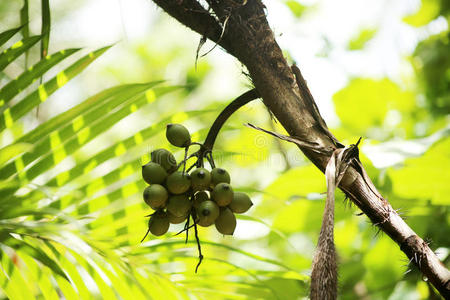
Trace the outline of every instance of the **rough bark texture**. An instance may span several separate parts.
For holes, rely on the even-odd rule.
[[[266,19],[264,4],[259,0],[207,0],[210,10],[206,9],[194,0],[152,0],[159,6],[178,21],[207,38],[217,43],[246,66],[254,85],[264,102],[290,135],[330,150],[322,154],[300,147],[304,154],[323,172],[334,149],[341,146],[330,132],[308,97],[309,91],[304,91],[305,87],[298,86],[293,73],[283,56]],[[397,243],[403,251],[445,298],[450,298],[450,272],[439,260],[429,247],[404,221],[378,192],[372,183],[361,165],[353,164],[347,171],[339,186],[349,197],[370,219],[374,223]]]

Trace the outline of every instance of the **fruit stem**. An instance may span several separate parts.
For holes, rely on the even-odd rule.
[[[183,163],[183,170],[182,174],[185,174],[186,168],[187,158],[188,150],[190,145],[189,145],[185,147],[185,151]]]
[[[200,241],[198,236],[198,232],[197,225],[196,221],[194,219],[194,224],[195,236],[198,248],[199,256],[199,260],[198,264],[197,264],[195,269],[195,273],[197,273],[199,267],[203,259],[203,256],[201,250],[201,246]]]
[[[206,150],[212,151],[215,141],[220,130],[229,117],[236,111],[241,107],[253,100],[260,98],[260,96],[255,88],[244,93],[235,99],[228,105],[224,109],[219,115],[214,122],[209,131],[203,145],[205,150],[200,149],[201,152]]]

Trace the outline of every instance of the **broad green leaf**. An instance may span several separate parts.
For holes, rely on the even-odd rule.
[[[393,289],[392,283],[401,279],[406,269],[405,262],[407,258],[401,251],[396,243],[394,243],[386,236],[381,236],[377,241],[373,248],[367,252],[362,260],[363,265],[370,271],[365,273],[364,281],[369,289],[379,289],[390,285]],[[388,289],[383,292],[385,293],[383,298],[390,294]],[[388,257],[391,259],[386,259]]]
[[[448,170],[450,166],[450,139],[447,138],[446,140],[439,142],[430,148],[423,156],[406,160],[403,167],[397,168],[393,168],[388,171],[393,183],[393,192],[396,197],[428,200],[435,205],[450,205],[449,194],[450,196],[450,174]]]
[[[294,0],[285,0],[285,5],[289,8],[292,13],[296,18],[300,18],[303,14],[307,7],[299,3],[298,1]]]
[[[58,74],[50,80],[45,83],[40,85],[36,91],[27,96],[18,103],[10,108],[5,109],[0,117],[0,132],[7,128],[12,126],[14,122],[23,116],[40,103],[46,101],[51,94],[64,85],[71,79],[77,75],[88,66],[97,58],[111,47],[109,46],[90,53],[73,64],[63,71]]]
[[[297,198],[295,197],[303,198],[312,193],[322,193],[326,191],[325,178],[322,172],[311,164],[291,169],[284,173],[264,190],[269,194],[274,195],[279,199],[283,201],[289,200],[292,197]]]
[[[243,167],[248,167],[257,163],[264,161],[266,161],[269,156],[269,152],[270,146],[274,141],[272,137],[266,134],[250,129],[244,129],[236,138],[228,139],[224,149],[222,149],[226,151],[216,151],[215,157],[218,157],[221,159],[225,158],[226,152],[230,152],[237,151],[244,149],[246,153],[240,153],[234,157],[234,162]]]
[[[50,35],[50,25],[51,21],[50,10],[49,0],[41,0],[41,11],[42,19],[41,34],[42,38],[41,43],[41,59],[42,59],[47,56],[48,52],[49,43]]]
[[[13,36],[23,28],[23,24],[22,26],[20,26],[20,27],[4,31],[5,32],[0,33],[0,46],[2,46]]]
[[[434,19],[439,15],[440,7],[440,1],[436,0],[422,0],[421,5],[418,11],[414,13],[403,18],[403,21],[408,24],[415,27],[420,27],[426,25]]]
[[[0,71],[5,70],[3,69],[23,53],[29,49],[41,39],[41,36],[34,36],[29,38],[21,40],[22,41],[17,42],[8,49],[4,50],[0,55]]]
[[[301,232],[305,233],[307,228],[310,227],[308,231],[314,231],[320,228],[321,220],[321,214],[314,213],[317,211],[323,210],[323,202],[307,200],[302,199],[294,202],[285,206],[276,217],[273,223],[273,227],[277,230],[290,234]]]
[[[67,57],[80,50],[81,49],[69,49],[65,50],[62,50],[54,54],[48,56],[38,62],[38,63],[31,67],[20,75],[14,80],[10,81],[10,82],[0,89],[0,103],[7,103],[20,92],[49,70],[51,68]]]
[[[364,48],[367,43],[368,42],[374,37],[377,32],[377,29],[376,29],[371,28],[361,29],[357,36],[353,37],[349,42],[347,48],[350,50],[360,50]]]
[[[287,236],[281,231],[271,226],[262,220],[261,219],[250,216],[243,214],[236,214],[236,219],[239,220],[244,220],[253,221],[262,224],[268,228],[270,229],[270,231],[286,242],[292,249],[296,249],[295,248],[289,241]]]
[[[354,79],[343,89],[338,92],[332,97],[336,108],[336,112],[344,126],[353,133],[360,136],[365,136],[370,128],[375,127],[383,127],[386,116],[389,110],[395,109],[401,112],[408,113],[415,107],[415,101],[413,95],[409,92],[401,90],[396,84],[388,79],[377,80],[367,79]]]

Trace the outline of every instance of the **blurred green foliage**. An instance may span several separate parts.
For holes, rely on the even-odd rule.
[[[426,102],[429,110],[435,115],[440,116],[444,116],[450,114],[450,58],[448,53],[450,52],[450,31],[448,31],[433,36],[419,43],[413,55],[413,61],[416,72],[422,88],[425,92]]]
[[[195,43],[170,38],[166,28],[174,25],[167,17],[159,16],[149,37],[120,50],[121,61],[110,61],[94,72],[91,68],[102,62],[115,47],[89,52],[75,49],[53,52],[51,58],[39,59],[40,49],[30,43],[21,56],[9,56],[13,51],[0,53],[0,60],[8,64],[1,73],[0,98],[1,127],[0,140],[0,298],[21,299],[252,299],[301,299],[307,297],[311,262],[320,227],[326,187],[323,175],[290,144],[279,144],[270,137],[241,125],[246,122],[283,132],[279,124],[274,124],[262,103],[256,100],[233,115],[219,135],[214,154],[217,163],[231,172],[233,188],[251,193],[255,205],[249,213],[239,217],[235,237],[223,237],[206,227],[200,230],[204,259],[198,274],[193,274],[197,260],[196,245],[191,236],[186,245],[183,236],[173,236],[177,229],[161,237],[138,243],[145,232],[150,209],[143,203],[141,194],[145,184],[139,176],[141,164],[146,162],[150,149],[162,147],[169,148],[180,159],[184,153],[168,145],[164,135],[164,125],[171,122],[183,123],[189,128],[195,141],[202,141],[216,116],[231,98],[212,96],[211,89],[229,90],[228,81],[213,86],[214,62],[207,57],[199,60],[195,69]],[[449,91],[448,30],[428,37],[418,43],[410,61],[417,74],[411,81],[418,84],[405,86],[389,78],[353,78],[332,97],[340,123],[332,130],[342,140],[352,144],[361,136],[384,149],[391,141],[420,143],[424,153],[411,155],[408,148],[391,150],[401,159],[386,167],[376,168],[362,150],[361,159],[374,183],[395,208],[405,215],[408,224],[440,253],[445,264],[449,266],[450,231],[449,220],[450,145],[448,137]],[[336,198],[336,243],[340,259],[340,299],[429,299],[435,294],[394,242],[381,233],[338,191]],[[90,81],[75,82],[83,69],[91,65],[85,72],[96,84],[106,77],[113,86],[65,108],[63,113],[55,113],[45,103],[55,105],[66,100],[65,89],[84,89]],[[442,14],[448,22],[448,3],[444,1],[423,1],[418,12],[403,19],[408,25],[424,26]],[[0,3],[0,15],[9,29],[20,26],[21,1],[4,2]],[[350,42],[349,48],[364,51],[366,43],[377,33],[373,29],[364,29]],[[0,35],[3,51],[26,38],[22,29],[7,35]],[[307,6],[296,1],[284,1],[296,18],[302,17]],[[54,8],[52,20],[61,19],[67,12]],[[424,143],[435,132],[445,132],[430,143]],[[42,115],[37,121],[35,108],[42,105]],[[24,54],[29,55],[28,69],[24,67]],[[50,72],[54,77],[44,77],[41,85],[38,79]],[[41,15],[30,12],[30,20]],[[11,12],[16,12],[16,20],[12,21]],[[43,38],[38,35],[35,42],[39,44]]]
[[[351,50],[359,50],[363,49],[366,44],[376,35],[377,31],[377,29],[371,28],[367,28],[360,30],[360,31],[357,36],[353,37],[349,42],[348,45],[348,49]]]

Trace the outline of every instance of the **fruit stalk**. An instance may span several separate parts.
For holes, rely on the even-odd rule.
[[[241,107],[253,100],[260,98],[260,96],[256,89],[252,89],[239,96],[228,105],[224,109],[219,115],[214,122],[209,131],[203,145],[204,147],[199,151],[212,151],[215,141],[220,130],[229,117],[236,111]]]

